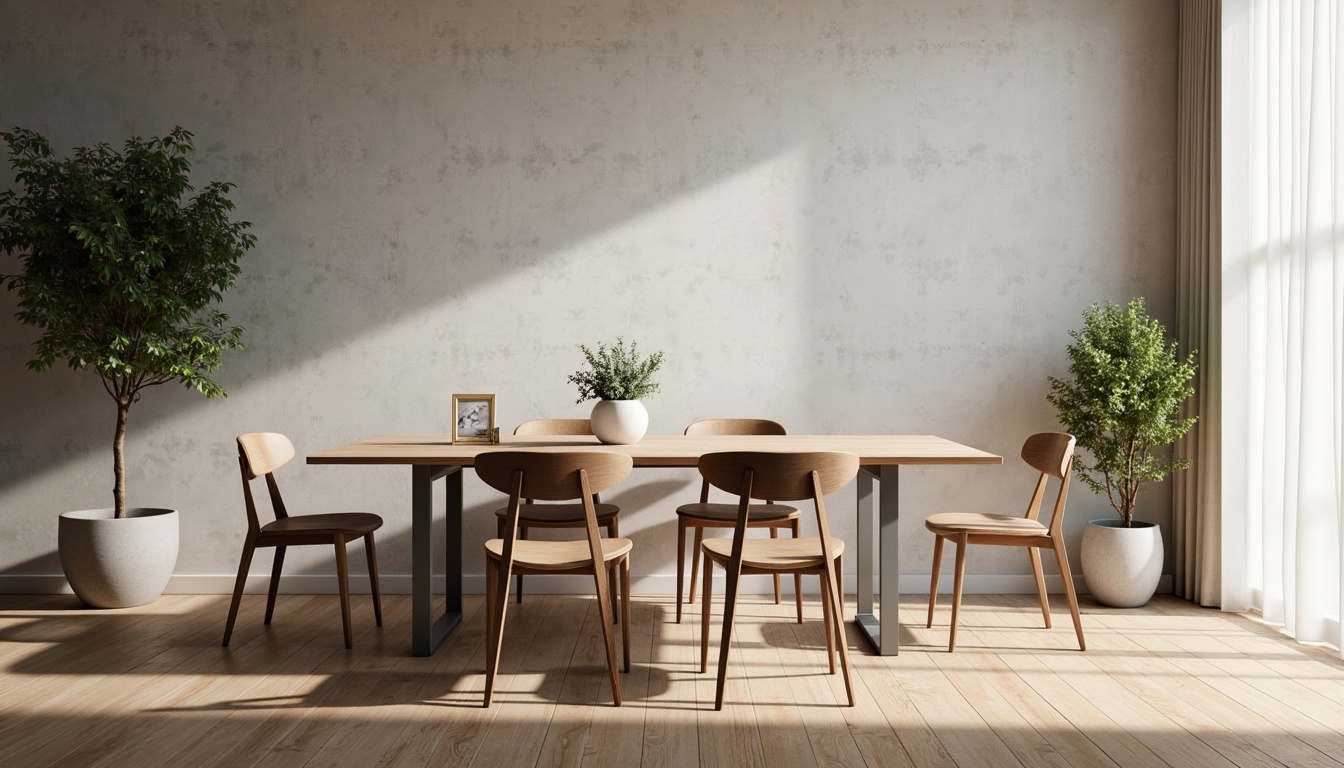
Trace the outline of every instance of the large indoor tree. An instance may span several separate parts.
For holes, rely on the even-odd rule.
[[[234,285],[242,256],[256,244],[247,221],[231,221],[230,183],[212,182],[196,194],[190,182],[192,134],[179,127],[161,138],[130,138],[119,151],[104,143],[78,148],[67,158],[57,158],[45,137],[22,128],[0,133],[8,147],[16,188],[0,191],[0,249],[19,259],[18,274],[0,274],[0,283],[17,293],[19,322],[42,330],[28,368],[41,372],[64,360],[73,369],[93,367],[117,407],[114,453],[116,518],[126,516],[124,441],[129,410],[146,388],[175,381],[212,398],[226,393],[210,376],[218,369],[223,349],[242,349],[242,330],[217,308],[223,292]]]

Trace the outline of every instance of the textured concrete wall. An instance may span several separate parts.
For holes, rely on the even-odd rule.
[[[250,430],[287,432],[303,454],[378,433],[444,433],[451,392],[497,392],[502,428],[534,417],[587,415],[564,378],[581,362],[576,345],[625,336],[668,354],[660,394],[647,402],[653,433],[677,433],[692,419],[733,414],[777,418],[797,433],[934,433],[1006,455],[1005,467],[911,469],[902,473],[903,572],[926,575],[932,544],[919,521],[933,510],[991,508],[1020,512],[1033,478],[1015,455],[1025,434],[1056,428],[1045,377],[1064,372],[1066,333],[1092,301],[1146,295],[1159,317],[1173,315],[1176,8],[1169,1],[997,0],[956,8],[939,0],[811,2],[463,0],[459,2],[0,2],[0,124],[38,128],[61,148],[185,126],[197,133],[197,179],[234,181],[240,215],[254,222],[259,242],[226,304],[251,348],[228,356],[219,377],[231,396],[214,402],[173,387],[150,391],[132,412],[128,447],[131,503],[184,511],[179,574],[231,574],[245,527],[232,436]],[[23,367],[33,333],[12,320],[14,297],[0,299],[0,574],[56,574],[56,514],[110,503],[113,409],[92,373],[29,374]],[[409,572],[409,470],[311,467],[297,461],[279,476],[295,511],[378,510],[387,520],[381,555],[385,574]],[[671,508],[694,495],[694,473],[641,470],[616,494],[636,546],[635,573],[671,575],[675,553]],[[477,573],[495,499],[470,479],[465,553]],[[974,574],[1028,574],[1021,552],[973,552]],[[1080,485],[1073,492],[1068,529],[1075,553],[1082,522],[1110,511]],[[852,491],[832,499],[836,531],[853,541]],[[294,552],[293,572],[330,573],[329,552]],[[1168,490],[1158,486],[1143,499],[1142,518],[1168,520]]]

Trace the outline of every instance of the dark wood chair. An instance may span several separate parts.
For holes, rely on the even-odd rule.
[[[274,547],[275,551],[264,622],[267,626],[271,623],[286,550],[288,546],[311,545],[334,546],[343,623],[345,647],[352,648],[352,636],[346,548],[348,541],[364,538],[376,623],[382,627],[382,616],[374,533],[384,522],[379,516],[367,513],[337,513],[290,516],[282,499],[273,472],[294,457],[295,451],[290,439],[278,433],[250,433],[237,436],[248,528],[223,638],[223,647],[229,644],[253,555],[257,548]],[[260,523],[250,484],[252,480],[265,476],[275,519],[264,525]]]
[[[677,598],[676,621],[680,624],[682,617],[684,574],[686,566],[685,541],[688,528],[695,531],[690,574],[690,592],[684,601],[689,604],[694,603],[704,530],[708,528],[733,528],[736,523],[737,505],[729,503],[709,503],[710,484],[703,480],[699,502],[679,506],[676,510],[678,521],[678,551]],[[785,435],[787,430],[782,425],[769,419],[707,419],[694,422],[686,428],[684,434],[690,436],[755,435]],[[748,528],[769,528],[771,538],[777,538],[780,529],[788,528],[796,539],[799,535],[800,511],[793,507],[769,502],[751,506]],[[798,622],[802,623],[803,610],[802,603],[801,575],[795,575],[795,595]],[[780,578],[776,573],[773,578],[776,605],[781,602]]]
[[[830,535],[823,496],[841,488],[856,476],[860,459],[853,454],[836,452],[780,453],[755,452],[726,452],[705,454],[699,461],[699,472],[711,485],[739,495],[733,539],[704,539],[704,593],[702,597],[701,672],[707,672],[713,565],[717,564],[726,571],[726,589],[718,671],[715,710],[722,710],[728,658],[741,574],[814,574],[820,577],[829,671],[835,673],[835,655],[839,652],[849,706],[854,704],[848,649],[842,623],[843,541]],[[813,500],[819,536],[790,539],[746,538],[752,499]]]
[[[1039,549],[1053,549],[1065,589],[1080,648],[1085,651],[1084,634],[1062,533],[1062,527],[1076,438],[1066,433],[1040,433],[1027,438],[1021,452],[1022,460],[1041,473],[1024,516],[1014,516],[979,513],[939,513],[926,518],[926,528],[936,535],[931,580],[927,627],[933,626],[943,545],[946,539],[957,544],[949,652],[955,651],[965,567],[966,549],[972,544],[1024,547],[1028,549],[1046,629],[1052,626]],[[1048,528],[1038,520],[1049,477],[1059,478],[1059,489]]]
[[[619,571],[622,583],[621,592],[623,667],[628,673],[630,664],[630,608],[629,585],[631,540],[599,537],[594,495],[619,483],[630,474],[634,461],[628,456],[609,452],[504,451],[480,454],[474,468],[484,482],[509,496],[503,537],[486,541],[487,659],[484,706],[490,705],[501,652],[510,576],[523,573],[592,575],[601,615],[601,624],[615,706],[622,705],[613,629],[613,598],[608,577]],[[578,500],[583,509],[586,538],[580,541],[532,541],[520,539],[517,535],[524,498],[552,501]]]

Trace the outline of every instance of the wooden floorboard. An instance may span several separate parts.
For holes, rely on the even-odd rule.
[[[230,649],[219,647],[228,597],[166,596],[151,606],[117,611],[89,611],[67,596],[0,596],[0,766],[503,766],[867,766],[896,767],[1207,766],[1344,768],[1344,665],[1331,650],[1297,644],[1261,622],[1161,596],[1142,609],[1118,610],[1082,603],[1089,651],[1079,652],[1063,601],[1052,602],[1054,629],[1044,629],[1034,596],[968,596],[955,654],[946,653],[949,612],[944,605],[930,630],[923,626],[926,603],[916,596],[903,600],[900,656],[874,657],[851,623],[845,632],[854,667],[855,706],[848,708],[841,674],[828,675],[819,603],[809,600],[804,624],[796,624],[792,603],[743,597],[729,661],[725,709],[713,711],[721,605],[714,603],[709,673],[699,674],[700,605],[691,606],[678,626],[671,597],[635,598],[632,620],[632,671],[621,676],[624,706],[613,707],[596,605],[591,597],[530,595],[509,610],[493,707],[481,708],[485,651],[483,601],[469,596],[464,623],[432,658],[409,657],[409,598],[385,597],[386,627],[376,628],[366,601],[354,600],[355,649],[343,648],[335,596],[281,596],[273,626],[261,625],[264,597],[246,596]]]

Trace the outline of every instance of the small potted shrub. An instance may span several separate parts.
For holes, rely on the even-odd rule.
[[[1148,316],[1141,296],[1123,307],[1110,303],[1085,310],[1083,330],[1069,332],[1075,342],[1068,347],[1071,380],[1050,379],[1049,401],[1057,407],[1060,422],[1077,438],[1077,445],[1092,454],[1091,465],[1079,454],[1074,460],[1078,476],[1094,493],[1106,495],[1119,519],[1093,520],[1084,529],[1081,557],[1083,572],[1092,596],[1103,604],[1132,608],[1146,603],[1156,590],[1162,572],[1163,550],[1160,528],[1154,523],[1134,520],[1138,492],[1144,483],[1161,481],[1170,473],[1189,466],[1189,460],[1171,460],[1162,449],[1186,434],[1196,419],[1179,417],[1180,407],[1193,392],[1190,382],[1197,370],[1194,351],[1182,362],[1177,360],[1175,341],[1168,342],[1163,324]]]
[[[241,330],[215,307],[239,273],[238,260],[256,243],[248,222],[230,222],[229,184],[214,182],[192,197],[189,179],[192,135],[179,127],[162,138],[129,138],[120,152],[103,143],[76,149],[69,159],[56,158],[47,140],[35,132],[19,128],[1,133],[20,189],[0,191],[0,251],[19,257],[20,273],[0,276],[0,284],[17,293],[19,322],[42,330],[28,368],[42,372],[63,361],[74,369],[93,368],[117,407],[113,454],[113,507],[62,513],[58,526],[59,555],[68,580],[79,599],[94,607],[124,607],[148,603],[159,597],[172,574],[178,550],[177,510],[127,507],[124,446],[129,410],[147,388],[175,381],[212,398],[226,394],[208,375],[218,369],[222,349],[241,348]]]
[[[617,343],[611,347],[599,342],[596,352],[579,345],[588,366],[569,376],[567,380],[577,385],[579,391],[578,404],[598,398],[590,417],[593,433],[605,444],[632,444],[638,442],[648,429],[648,412],[640,401],[658,391],[659,386],[653,377],[663,363],[663,352],[657,352],[641,360],[635,341],[627,349],[622,338],[618,337]]]

